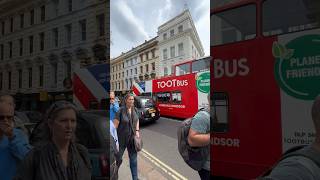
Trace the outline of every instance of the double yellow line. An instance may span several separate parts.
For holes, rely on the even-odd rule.
[[[143,156],[149,160],[163,171],[175,180],[187,180],[187,178],[182,175],[164,163],[150,153],[145,150],[146,149],[142,149],[141,153]]]

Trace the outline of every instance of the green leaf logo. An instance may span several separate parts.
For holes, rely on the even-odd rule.
[[[275,58],[279,58],[284,60],[285,59],[289,59],[293,56],[294,52],[294,50],[292,49],[288,49],[284,46],[280,44],[276,41],[274,43],[273,41],[272,52],[272,53]]]

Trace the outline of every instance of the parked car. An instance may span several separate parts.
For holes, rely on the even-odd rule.
[[[160,111],[155,105],[155,103],[151,96],[137,96],[135,97],[134,98],[134,104],[135,106],[138,110],[140,123],[151,122],[156,122],[160,117]]]
[[[108,156],[110,141],[109,136],[110,132],[109,127],[109,116],[104,116],[104,114],[107,114],[107,111],[99,111],[91,110],[89,111],[82,111],[78,113],[77,118],[76,141],[84,146],[88,149],[90,156],[92,167],[92,179],[95,180],[103,179],[104,180],[108,179],[109,173],[109,154]],[[40,122],[35,128],[30,138],[31,144],[35,146],[41,143],[43,139],[46,130],[43,122]]]

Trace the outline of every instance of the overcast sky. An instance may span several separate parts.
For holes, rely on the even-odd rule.
[[[210,43],[210,0],[110,0],[111,36],[111,58],[117,57],[122,52],[126,52],[132,48],[138,46],[146,40],[149,40],[157,35],[157,28],[164,23],[176,16],[182,12],[186,4],[190,11],[196,28],[204,49],[205,55],[209,55]]]

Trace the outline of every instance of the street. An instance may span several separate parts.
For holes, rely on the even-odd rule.
[[[151,123],[145,124],[141,126],[141,133],[143,141],[143,150],[139,152],[138,165],[140,179],[177,179],[182,180],[187,179],[196,180],[200,179],[197,172],[190,168],[183,160],[180,155],[178,151],[177,136],[177,128],[181,122],[180,120],[176,120],[168,118],[161,117],[156,123]],[[119,179],[126,179],[131,178],[129,166],[127,161],[127,166],[121,166],[119,172]],[[124,160],[125,164],[128,159],[127,152],[125,152]]]

